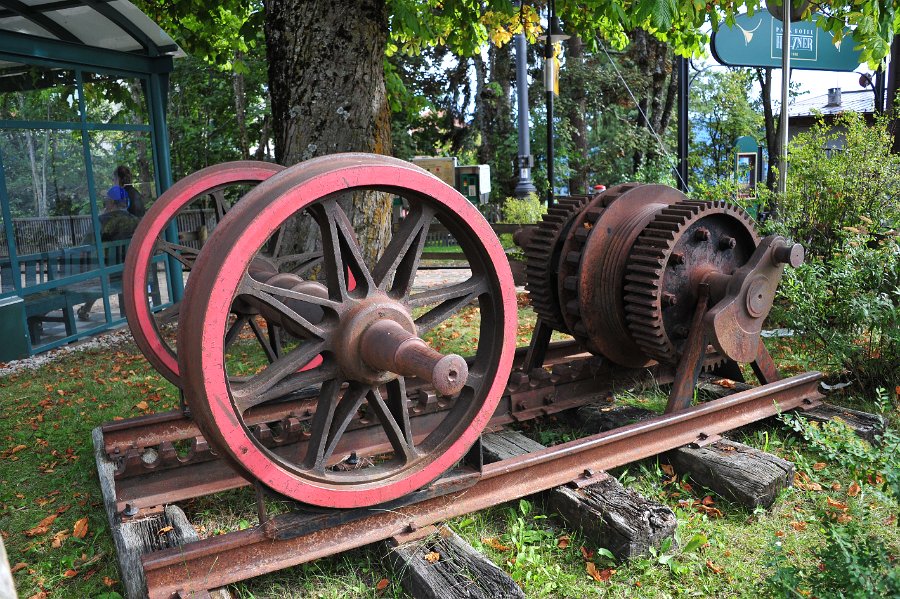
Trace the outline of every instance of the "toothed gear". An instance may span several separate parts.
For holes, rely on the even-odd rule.
[[[564,330],[565,325],[557,295],[557,266],[559,262],[559,252],[570,229],[573,220],[590,200],[589,196],[560,197],[543,217],[524,251],[527,259],[526,266],[526,286],[533,309],[539,316],[558,330]]]
[[[624,293],[624,306],[627,324],[631,337],[648,356],[665,363],[676,363],[686,338],[696,302],[696,279],[706,272],[716,271],[729,275],[746,263],[760,242],[751,218],[741,208],[723,201],[697,201],[688,200],[675,203],[658,211],[640,234],[631,249],[626,266]],[[715,367],[722,360],[713,360],[707,367]]]

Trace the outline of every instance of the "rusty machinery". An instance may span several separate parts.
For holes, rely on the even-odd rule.
[[[113,503],[119,519],[142,517],[164,504],[251,484],[257,487],[261,521],[255,528],[144,555],[143,566],[150,597],[167,597],[224,584],[382,539],[410,534],[434,522],[582,478],[599,471],[706,438],[778,412],[818,403],[818,372],[781,379],[759,338],[785,264],[799,265],[803,249],[777,236],[760,239],[746,213],[724,202],[694,202],[668,186],[624,184],[593,197],[563,198],[537,226],[524,228],[515,237],[527,254],[527,288],[539,319],[529,348],[516,348],[517,311],[515,286],[504,249],[481,214],[455,190],[410,163],[382,156],[343,154],[311,160],[289,168],[240,161],[211,167],[185,178],[160,197],[140,225],[125,264],[125,309],[136,340],[152,364],[185,393],[186,409],[111,423],[102,428],[104,455],[116,465]],[[483,430],[576,407],[648,376],[673,385],[666,412],[653,419],[493,464],[482,464],[479,439]],[[360,241],[373,234],[366,223],[352,223],[343,206],[362,191],[403,196],[411,206],[378,259],[367,258]],[[452,234],[469,262],[470,275],[423,290],[413,286],[430,227],[437,222]],[[763,385],[722,399],[691,405],[700,370],[750,362]],[[474,354],[468,357],[442,353],[422,339],[462,310],[475,311]],[[156,276],[166,255],[189,272],[183,302],[160,312],[147,298],[147,276]],[[200,197],[217,216],[202,250],[164,235]],[[267,363],[247,368],[238,340],[247,328],[263,347]],[[265,512],[266,493],[297,501],[293,512],[272,516]],[[179,321],[175,340],[159,325],[160,317]],[[548,343],[553,329],[571,334],[573,341]]]

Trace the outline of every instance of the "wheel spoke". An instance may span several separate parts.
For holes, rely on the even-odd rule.
[[[356,295],[367,295],[375,286],[368,268],[365,263],[352,226],[346,214],[335,199],[331,198],[311,208],[322,233],[323,253],[329,297],[336,301],[342,301],[350,295],[347,278],[347,270],[349,270],[356,282]]]
[[[276,361],[278,357],[273,346],[269,342],[268,338],[264,334],[255,318],[250,317],[248,322],[258,342],[263,349],[270,364]]]
[[[307,364],[325,349],[325,342],[304,342],[298,347],[274,361],[262,371],[243,382],[232,386],[232,394],[235,404],[241,412],[260,403],[291,393],[332,378],[337,369],[328,359],[319,367],[298,373],[299,369]]]
[[[295,333],[294,326],[306,332],[308,336],[323,339],[327,336],[327,331],[306,319],[275,296],[277,295],[309,303],[333,308],[334,303],[323,303],[328,301],[314,296],[268,285],[256,281],[249,276],[245,276],[237,295],[248,295],[256,298],[288,318],[292,321],[291,334]]]
[[[226,212],[230,209],[230,205],[225,198],[223,189],[219,189],[211,192],[210,194],[214,200],[217,219],[217,223],[221,222]]]
[[[487,286],[483,276],[477,275],[461,283],[429,290],[410,296],[406,303],[410,308],[438,304],[438,305],[418,317],[415,322],[420,336],[445,320],[487,291]]]
[[[274,258],[274,263],[280,272],[288,272],[299,275],[307,273],[323,262],[323,252],[317,251],[298,254],[291,254]],[[285,264],[289,267],[285,269]]]
[[[249,316],[239,315],[226,333],[224,343],[226,349],[230,347],[238,337],[240,333],[251,318]]]
[[[388,291],[387,286],[390,285],[390,293],[395,297],[405,297],[410,291],[426,241],[429,228],[435,214],[432,208],[419,204],[402,222],[373,270],[373,280],[379,289]],[[392,272],[393,280],[389,279]]]
[[[162,239],[158,239],[154,248],[174,258],[186,268],[191,269],[199,254],[199,250],[180,244],[167,241]]]
[[[389,389],[389,398],[387,404],[377,388],[373,388],[367,396],[367,402],[378,418],[394,450],[395,456],[407,463],[416,457],[417,453],[413,445],[408,415],[406,411],[406,401],[405,384],[399,382],[398,378],[395,392],[392,397]]]
[[[352,381],[346,390],[340,395],[340,381],[336,380],[323,387],[323,392],[320,396],[312,422],[306,457],[304,461],[305,466],[320,473],[324,472],[327,463],[333,454],[343,434],[356,414],[371,388],[367,385]]]

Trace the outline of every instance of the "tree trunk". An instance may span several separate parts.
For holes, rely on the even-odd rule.
[[[265,25],[276,161],[287,166],[321,155],[351,151],[389,154],[391,150],[390,113],[386,95],[383,63],[388,34],[388,16],[385,0],[339,0],[326,2],[313,0],[267,0]],[[370,260],[380,254],[390,231],[391,203],[386,193],[357,194],[347,211],[365,254]],[[308,249],[311,237],[297,230],[287,231],[283,242],[291,249]]]
[[[775,119],[772,101],[772,68],[756,68],[755,73],[761,88],[761,96],[764,113],[766,144],[769,156],[768,161],[769,167],[767,172],[766,185],[772,192],[776,189],[778,181],[774,169],[779,167],[781,152],[781,118]]]
[[[246,122],[246,102],[245,79],[243,73],[239,72],[232,72],[232,80],[236,120],[238,128],[238,140],[242,159],[249,159],[250,155],[249,150],[249,143]],[[244,53],[238,49],[235,53],[235,62],[242,62],[244,58]]]
[[[641,74],[646,77],[644,88],[644,96],[638,98],[637,128],[646,128],[654,140],[662,139],[669,124],[676,99],[677,81],[673,75],[674,55],[668,45],[642,30],[637,30],[631,33],[632,42],[627,52]],[[633,157],[633,166],[636,171],[647,159],[660,155],[662,151],[657,142],[649,146],[646,155],[641,151],[636,151]]]
[[[567,82],[564,88],[569,98],[567,116],[571,129],[572,146],[573,151],[570,156],[570,164],[571,174],[568,185],[570,194],[589,193],[588,182],[587,164],[588,152],[587,129],[585,120],[586,102],[586,92],[583,79],[584,57],[582,40],[577,36],[573,36],[567,42],[567,72],[572,67],[571,72],[577,73],[575,81]]]

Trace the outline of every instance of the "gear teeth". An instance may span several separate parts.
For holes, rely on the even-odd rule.
[[[676,244],[690,225],[710,212],[725,213],[745,223],[751,232],[755,231],[751,219],[743,210],[725,201],[707,201],[685,200],[661,209],[646,226],[633,245],[626,266],[624,293],[625,320],[632,338],[649,356],[667,364],[678,360],[678,353],[664,326],[663,317],[664,307],[661,300],[663,293],[663,276]],[[713,368],[724,359],[720,355],[718,360],[708,358],[705,368]]]
[[[560,250],[573,220],[589,201],[589,196],[560,197],[543,217],[528,247],[523,249],[526,259],[526,287],[533,308],[538,315],[556,329],[565,330],[565,320],[563,316],[557,291],[556,264],[552,264],[554,257]]]

